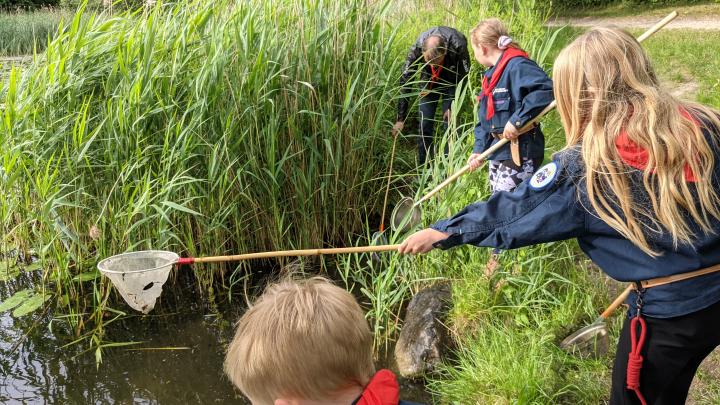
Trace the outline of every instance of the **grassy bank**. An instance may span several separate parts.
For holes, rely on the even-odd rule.
[[[594,360],[580,359],[562,352],[557,343],[567,335],[592,321],[617,293],[618,286],[589,264],[573,243],[564,242],[506,252],[502,256],[502,273],[498,276],[508,283],[496,292],[491,287],[497,280],[488,281],[483,275],[487,250],[464,247],[451,252],[434,252],[420,268],[436,268],[428,276],[452,279],[454,283],[453,311],[451,315],[450,326],[459,342],[456,358],[449,361],[439,374],[431,379],[430,387],[444,403],[597,404],[607,400],[614,348],[622,316],[617,314],[611,324],[611,351],[605,356]],[[720,108],[720,93],[715,73],[720,67],[720,61],[717,57],[720,33],[712,32],[699,36],[694,32],[662,31],[643,44],[664,84],[681,98],[692,99]],[[694,403],[710,404],[720,402],[720,387],[716,379],[717,370],[701,370],[690,397]],[[481,184],[474,193],[473,186],[467,184],[447,193],[447,199],[457,201],[481,199],[487,192]],[[562,136],[557,119],[554,115],[545,120],[545,129],[551,140],[550,149],[557,150]],[[577,29],[565,29],[559,36],[550,57],[582,31]],[[456,211],[458,206],[434,214],[441,217]]]

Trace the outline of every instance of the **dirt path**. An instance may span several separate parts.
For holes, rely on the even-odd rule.
[[[615,26],[626,28],[648,28],[654,25],[660,18],[653,16],[628,16],[626,17],[589,17],[567,18],[560,18],[552,19],[548,22],[547,26],[561,26],[568,25],[582,27]],[[688,16],[680,15],[663,29],[709,30],[720,30],[720,16],[713,15],[701,17],[692,15]]]

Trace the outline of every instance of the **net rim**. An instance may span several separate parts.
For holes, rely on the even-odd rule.
[[[104,274],[134,274],[160,270],[165,267],[174,265],[180,258],[178,254],[170,251],[154,250],[146,250],[140,251],[128,252],[111,256],[100,261],[97,265],[99,271]],[[141,255],[142,254],[161,254],[169,256],[168,259],[168,263],[153,268],[147,269],[124,271],[111,270],[104,267],[108,261],[124,257]]]
[[[418,221],[414,220],[414,214],[417,207],[415,207],[415,200],[411,197],[405,196],[397,202],[391,214],[391,227],[393,231],[406,230],[412,228],[418,224]],[[401,210],[405,209],[411,214],[406,216],[399,224],[398,222],[398,216]]]

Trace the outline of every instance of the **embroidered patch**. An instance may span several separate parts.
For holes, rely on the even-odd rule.
[[[559,171],[558,166],[556,162],[551,162],[541,167],[530,179],[529,186],[533,189],[540,190],[544,189],[553,183],[556,178]]]
[[[507,93],[508,91],[508,89],[506,88],[497,88],[493,89],[493,94],[502,93]]]

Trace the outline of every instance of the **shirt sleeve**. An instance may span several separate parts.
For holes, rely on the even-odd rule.
[[[415,74],[417,70],[418,61],[422,55],[422,49],[415,44],[408,54],[403,68],[403,72],[400,79],[401,94],[398,103],[397,121],[403,121],[407,118],[409,105],[408,98],[408,94],[412,92],[411,86],[408,83]]]
[[[515,100],[520,100],[519,108],[510,117],[509,121],[518,129],[534,118],[548,105],[554,100],[552,81],[542,69],[534,62],[525,58],[517,58],[521,61],[510,71],[512,87],[511,88],[512,95]]]
[[[462,43],[458,50],[458,59],[456,69],[457,74],[457,78],[456,83],[458,83],[462,80],[469,74],[470,66],[470,61],[469,54],[466,41],[462,41]]]
[[[524,180],[514,192],[497,192],[486,202],[480,202],[468,206],[451,218],[434,223],[430,228],[451,234],[448,238],[437,243],[436,246],[444,249],[464,244],[470,244],[481,247],[492,247],[504,249],[510,249],[547,242],[563,240],[581,236],[585,233],[585,210],[577,200],[577,187],[571,178],[558,166],[556,177],[553,182],[543,188],[530,186],[532,179],[546,167],[541,168],[531,179]],[[550,164],[559,165],[556,161]]]

